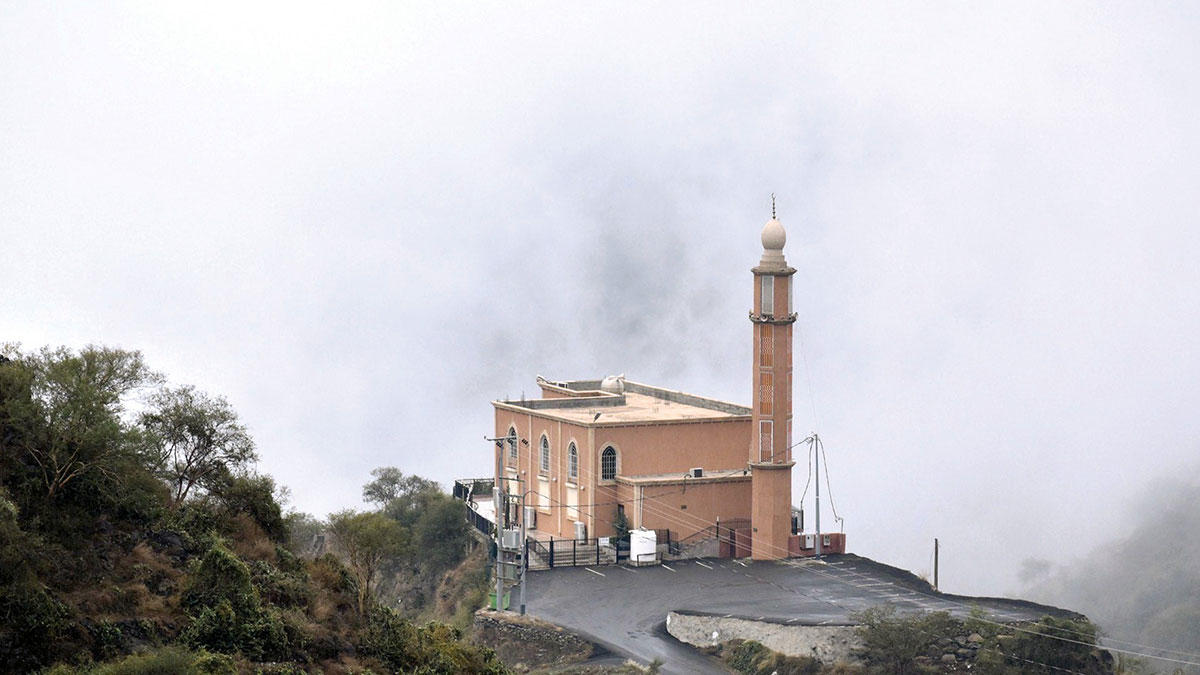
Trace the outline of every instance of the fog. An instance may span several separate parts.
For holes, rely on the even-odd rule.
[[[1058,564],[1034,557],[1023,562],[1025,594],[1029,598],[1071,607],[1084,613],[1104,628],[1110,646],[1147,655],[1143,659],[1152,670],[1171,673],[1183,661],[1197,662],[1196,649],[1200,642],[1200,569],[1195,565],[1200,556],[1200,464],[1153,481],[1128,505],[1135,518],[1134,526],[1100,545],[1084,558]],[[1200,667],[1190,667],[1189,673],[1200,672]]]
[[[822,436],[851,551],[928,575],[933,537],[940,538],[942,589],[994,595],[1021,589],[1042,562],[1056,570],[1150,519],[1124,506],[1155,479],[1191,462],[1200,450],[1200,275],[1198,81],[1200,18],[1191,4],[804,5],[516,6],[365,4],[334,10],[319,5],[147,4],[61,9],[38,3],[5,3],[0,20],[0,338],[35,346],[97,342],[137,349],[174,380],[227,396],[256,436],[263,470],[292,488],[296,508],[319,514],[355,505],[372,468],[386,464],[441,481],[490,473],[491,399],[536,393],[534,377],[593,378],[607,374],[744,403],[750,399],[750,269],[762,254],[758,236],[776,192],[797,284],[796,427]],[[795,494],[807,477],[796,467]]]

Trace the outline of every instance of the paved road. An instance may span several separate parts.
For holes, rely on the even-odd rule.
[[[806,561],[759,562],[710,559],[675,562],[653,567],[600,566],[556,569],[529,573],[527,606],[530,613],[580,633],[617,653],[647,663],[656,658],[664,661],[663,673],[727,673],[716,661],[679,642],[665,632],[665,616],[671,609],[800,625],[824,625],[851,624],[849,614],[890,601],[902,612],[945,611],[965,617],[974,603],[988,610],[993,620],[1007,622],[1037,619],[1046,614],[1076,616],[1070,612],[1023,601],[955,596],[936,593],[910,573],[853,555],[829,556],[824,562]]]

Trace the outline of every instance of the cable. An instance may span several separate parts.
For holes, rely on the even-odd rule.
[[[799,501],[802,506],[812,479],[813,467],[813,443],[810,442],[807,456],[808,470],[808,474],[803,492]],[[813,439],[813,436],[808,437]]]
[[[1193,658],[1200,659],[1200,654],[1181,651],[1111,638],[1107,638],[1108,642],[1114,642],[1136,647],[1172,653]],[[900,590],[904,590],[914,594],[942,601],[950,604],[969,609],[974,606],[962,602],[956,601],[942,595],[933,595],[918,590],[908,589],[898,586],[893,582],[884,582]],[[1062,628],[1057,630],[1083,636],[1089,635],[1087,632]],[[867,588],[838,579],[839,582],[861,589]],[[1154,655],[1149,658],[1162,658]]]
[[[844,519],[838,515],[832,494],[831,483],[829,479],[829,464],[824,449],[823,440],[817,438],[816,443],[820,450],[822,458],[825,460],[825,472],[829,498],[831,507],[836,521],[843,524],[844,530]]]
[[[644,511],[649,506],[652,514],[671,522],[685,526],[690,524],[680,518],[689,518],[695,521],[689,525],[694,528],[698,524],[702,526],[696,529],[702,530],[710,526],[707,521],[691,514],[687,514],[669,504],[662,504],[661,508],[653,504],[660,504],[656,497],[643,494],[639,500]],[[1183,652],[1145,645],[1138,645],[1117,640],[1111,642],[1120,642],[1124,644],[1131,644],[1147,649],[1183,655],[1199,659],[1196,661],[1182,660],[1114,647],[1107,648],[1112,651],[1138,657],[1152,658],[1179,664],[1200,666],[1200,656]],[[1095,647],[1096,645],[1082,641],[1026,629],[1019,626],[983,619],[978,619],[982,622],[1017,631],[1048,638],[1089,647]],[[843,580],[833,575],[824,574],[809,567],[804,567],[811,572],[834,580],[840,583],[871,592],[867,589]],[[768,543],[762,546],[777,553],[782,553],[782,557],[786,558],[791,553],[784,548]],[[964,607],[968,605],[913,590],[915,594],[944,601]],[[820,449],[824,458],[823,444],[814,433],[815,444],[821,444]],[[1077,635],[1084,635],[1078,631],[1064,630]],[[834,518],[840,519],[834,506]],[[679,512],[679,518],[672,513],[672,509]],[[825,472],[828,484],[828,461]],[[660,497],[674,493],[674,491],[657,496]],[[600,517],[601,522],[613,523]],[[895,586],[894,582],[885,582],[891,586]],[[560,503],[555,499],[547,495],[551,500]],[[1039,664],[1048,667],[1054,667],[1047,664]],[[730,473],[735,473],[743,470],[739,469]],[[650,500],[652,504],[647,504],[645,500]],[[589,467],[588,472],[595,474]],[[594,512],[593,517],[600,518]],[[832,494],[830,500],[833,506]],[[719,542],[719,531],[717,537]]]
[[[796,325],[797,333],[799,337],[800,351],[805,372],[810,401],[810,405],[813,417],[813,423],[814,427],[819,427],[819,422],[816,410],[814,390],[812,384],[812,379],[806,354],[805,345],[802,327]]]
[[[1086,642],[1031,630],[1014,625],[983,619],[979,619],[985,623],[1018,631],[1086,646],[1098,646]],[[1187,665],[1200,665],[1200,660],[1196,661],[1181,660],[1117,648],[1109,648],[1113,651],[1146,658],[1154,658]],[[1178,654],[1199,659],[1199,655],[1146,645],[1140,645],[1117,640],[1112,641],[1153,650]],[[807,567],[803,568],[814,573],[867,592],[874,592],[867,588],[856,585],[832,575],[825,574]],[[912,591],[913,593],[969,609],[970,605],[917,591]],[[651,511],[664,519],[683,525],[688,524],[656,508]],[[790,553],[777,546],[767,544],[765,548],[786,554]],[[1063,631],[1082,636],[1084,632],[1067,629]],[[679,516],[700,519],[695,516],[680,512]],[[668,504],[662,504],[663,509],[675,508]],[[900,588],[893,582],[885,582],[892,587]],[[653,497],[645,497],[653,501]]]
[[[980,617],[972,617],[978,621],[1007,629],[1057,640],[1089,647],[1099,647],[1095,644],[1029,629],[1013,624],[1007,624]],[[1113,647],[1105,647],[1109,650],[1137,657],[1153,658],[1186,665],[1200,666],[1200,660],[1194,661],[1176,659]],[[800,568],[815,574],[825,577],[868,593],[875,592],[873,589],[848,582],[833,575],[821,572],[808,566],[804,566]],[[962,607],[969,607],[966,604],[911,589],[903,589],[914,594],[947,602]],[[1151,646],[1139,645],[1145,648],[1171,652],[1171,650]],[[1085,635],[1079,631],[1064,629],[1064,632],[1068,632],[1078,635]],[[1200,658],[1200,656],[1183,652],[1179,653],[1195,658]],[[894,582],[883,582],[891,586],[899,588]]]
[[[685,513],[668,504],[661,504],[655,496],[643,494],[641,498],[643,510],[648,508],[653,515],[682,526],[694,527],[698,524],[708,527],[709,523],[697,516]],[[1038,631],[1027,629],[1014,624],[1009,624],[976,617],[981,622],[1007,629],[1089,647],[1097,647],[1098,645]],[[1154,655],[1136,651],[1112,647],[1106,647],[1112,651],[1144,658],[1152,658],[1179,664],[1200,666],[1200,661],[1190,661]],[[812,573],[858,589],[868,593],[874,593],[873,589],[851,583],[832,575],[820,572],[807,565],[801,568]],[[909,589],[905,589],[915,594],[967,608],[970,606],[963,603]],[[1002,655],[1066,672],[1075,672],[1015,656],[992,650]],[[1145,645],[1135,645],[1148,649],[1184,655],[1195,658],[1200,658],[1193,654]],[[766,549],[783,553],[785,558],[789,553],[786,549],[766,543]],[[786,589],[808,597],[842,607],[831,601],[825,600],[791,589]],[[591,514],[603,522],[615,525],[612,521],[601,518],[595,514]],[[1083,636],[1081,632],[1067,629],[1063,631]],[[688,518],[696,521],[690,524],[681,518]],[[884,582],[891,586],[899,588],[894,582]],[[718,531],[717,540],[722,540]],[[650,500],[653,504],[646,504],[646,500]],[[552,497],[548,497],[553,501],[560,503]],[[672,510],[679,512],[677,517]],[[849,608],[841,607],[845,610],[850,611]],[[661,507],[654,505],[660,503]]]

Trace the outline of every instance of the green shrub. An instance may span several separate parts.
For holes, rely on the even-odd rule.
[[[451,675],[462,674],[485,675],[504,675],[509,672],[490,649],[475,646],[463,641],[461,632],[448,625],[434,622],[418,627],[388,608],[377,608],[371,613],[366,639],[363,644],[364,652],[378,659],[395,672],[412,672],[424,675]]]
[[[291,575],[303,576],[305,572],[304,562],[283,545],[276,545],[275,551],[276,557],[276,566],[281,572]]]
[[[273,478],[267,475],[250,475],[248,476],[236,476],[214,496],[223,503],[226,518],[242,513],[247,514],[274,543],[285,543],[289,537],[288,525],[281,508],[275,496],[276,486]]]
[[[895,606],[888,604],[851,615],[851,619],[859,624],[856,631],[862,643],[857,653],[868,665],[883,672],[899,675],[908,675],[922,672],[916,660],[940,637],[953,635],[962,631],[962,624],[945,612],[901,616],[897,614]]]
[[[769,653],[768,649],[759,642],[751,640],[733,643],[727,652],[726,659],[731,668],[739,672],[749,675],[754,675],[758,669],[758,662]]]
[[[289,608],[307,607],[313,598],[314,593],[308,580],[299,575],[285,574],[268,563],[257,561],[250,564],[250,568],[253,582],[263,600],[274,606]]]
[[[210,653],[203,650],[195,652],[172,646],[129,656],[118,661],[102,665],[86,672],[90,675],[235,675],[236,671],[232,657]],[[65,675],[78,671],[67,669],[62,671],[56,670],[50,673]]]
[[[200,559],[181,597],[183,605],[193,617],[193,621],[180,636],[185,645],[229,654],[240,653],[253,660],[286,659],[291,657],[295,646],[305,639],[303,631],[284,622],[279,613],[263,607],[259,593],[252,580],[250,567],[218,542]]]
[[[733,640],[726,644],[722,651],[722,657],[733,670],[744,675],[817,675],[822,672],[822,666],[819,660],[798,656],[787,656],[773,651],[756,641]]]
[[[337,557],[329,552],[311,561],[309,568],[310,576],[314,582],[335,593],[345,593],[353,595],[357,593],[357,582],[353,575]]]
[[[1098,628],[1090,622],[1046,616],[1035,623],[1020,627],[1008,627],[1000,629],[1004,634],[988,639],[977,660],[980,673],[995,675],[1011,675],[1030,673],[1050,675],[1066,671],[1089,675],[1100,675],[1112,672],[1111,656],[1097,648]]]
[[[199,560],[181,596],[182,605],[190,611],[197,611],[227,602],[236,613],[255,613],[260,605],[260,597],[252,581],[249,567],[221,543],[217,541]]]
[[[7,587],[0,587],[0,650],[6,654],[6,663],[0,665],[0,670],[11,669],[15,672],[31,671],[50,663],[68,647],[67,640],[71,625],[68,608],[41,588],[20,585],[12,585]]]
[[[93,645],[92,650],[94,657],[101,660],[114,657],[122,652],[124,644],[124,637],[119,626],[107,621],[103,621],[90,625],[89,630]]]

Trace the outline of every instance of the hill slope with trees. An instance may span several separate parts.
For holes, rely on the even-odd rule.
[[[466,525],[457,506],[431,482],[382,468],[368,487],[379,510],[334,514],[327,523],[302,514],[285,514],[273,478],[254,472],[255,443],[227,401],[189,386],[171,386],[134,351],[95,346],[25,351],[7,344],[0,357],[0,672],[109,673],[160,672],[233,673],[341,672],[506,673],[491,651],[465,642],[458,627],[428,619],[461,613],[458,602],[438,603],[437,588],[449,579],[456,597],[469,596],[471,571],[487,576],[478,551],[469,556],[469,535],[448,525]],[[312,553],[316,533],[331,533],[325,552]],[[413,556],[417,546],[433,555]]]

